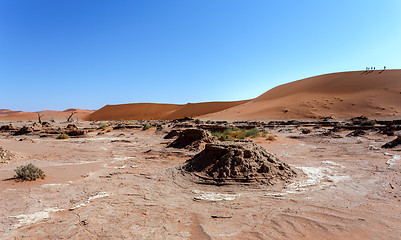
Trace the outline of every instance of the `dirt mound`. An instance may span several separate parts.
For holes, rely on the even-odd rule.
[[[274,156],[261,147],[257,145],[252,141],[243,141],[226,142],[206,144],[205,149],[187,162],[183,169],[189,172],[196,172],[196,174],[205,180],[211,180],[216,182],[220,182],[230,180],[238,182],[246,182],[257,181],[265,184],[272,185],[279,181],[287,182],[291,178],[296,176],[296,172],[291,169],[288,165],[280,161]]]
[[[7,163],[14,158],[15,155],[10,152],[7,150],[5,150],[1,145],[0,148],[0,163]]]
[[[215,141],[215,139],[210,133],[210,132],[200,129],[185,129],[181,133],[180,132],[178,137],[175,141],[168,145],[168,147],[179,148],[185,148],[191,150],[199,150],[205,142],[206,143],[210,143],[214,141]]]

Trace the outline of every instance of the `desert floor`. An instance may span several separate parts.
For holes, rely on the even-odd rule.
[[[299,129],[282,127],[270,131],[278,136],[273,142],[262,138],[254,138],[255,142],[298,170],[300,175],[287,185],[265,186],[253,184],[249,185],[229,185],[221,186],[198,184],[195,178],[180,171],[180,167],[197,152],[165,147],[171,140],[163,139],[165,132],[158,132],[153,128],[146,131],[128,129],[111,131],[101,135],[91,131],[87,137],[58,140],[53,136],[41,137],[37,134],[14,136],[0,132],[0,145],[18,156],[8,163],[0,163],[0,195],[0,235],[2,239],[308,239],[399,239],[401,235],[401,167],[400,151],[381,149],[382,145],[394,138],[372,132],[362,137],[346,137],[347,131],[339,133],[340,137],[325,136],[321,134],[324,129],[314,129],[307,135],[301,133]],[[45,171],[47,178],[33,182],[17,182],[13,179],[15,167],[31,162]],[[81,122],[78,127],[89,126],[90,122]],[[27,123],[19,122],[14,125],[23,125]]]

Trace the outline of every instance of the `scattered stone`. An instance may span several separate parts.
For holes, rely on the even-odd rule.
[[[72,124],[68,124],[66,128],[68,130],[73,130],[78,129],[76,125]]]
[[[389,142],[383,145],[382,148],[393,148],[397,146],[397,145],[401,145],[401,136],[397,136],[397,138],[392,141]]]
[[[202,147],[204,143],[209,143],[213,142],[217,139],[211,135],[210,132],[200,129],[185,129],[180,133],[178,138],[173,142],[166,147],[181,148],[183,148],[191,150],[198,150]]]
[[[238,182],[245,182],[258,181],[268,185],[272,185],[279,181],[287,182],[291,178],[297,175],[295,171],[288,165],[280,161],[273,155],[269,153],[263,148],[257,145],[252,141],[242,140],[237,141],[206,144],[205,149],[196,155],[185,164],[183,170],[196,173],[196,175],[206,181],[219,182],[231,181]]]
[[[389,136],[393,136],[395,135],[395,131],[397,130],[395,126],[391,125],[387,125],[387,126],[379,131],[379,133],[385,134],[385,135]]]
[[[337,126],[335,126],[329,131],[334,132],[341,132],[341,127]]]
[[[115,143],[131,143],[131,141],[127,140],[113,140],[110,142]]]
[[[42,124],[40,124],[35,122],[32,126],[33,131],[41,131],[42,129]]]
[[[216,218],[214,219],[219,218],[232,218],[232,216],[222,216],[212,215],[211,218]]]
[[[356,129],[358,130],[355,130],[352,132],[346,135],[348,137],[355,137],[362,136],[366,134],[366,132],[360,129]]]
[[[51,127],[51,124],[48,122],[42,122],[42,127]]]
[[[309,129],[303,129],[301,130],[302,134],[307,134],[311,133],[311,130]]]
[[[1,145],[0,148],[0,163],[9,163],[9,161],[10,161],[16,156],[10,152],[11,151],[5,150]]]

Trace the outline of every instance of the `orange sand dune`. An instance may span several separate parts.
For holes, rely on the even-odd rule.
[[[314,118],[330,116],[337,118],[345,118],[363,115],[370,117],[380,117],[401,116],[401,70],[387,70],[383,72],[378,70],[367,74],[363,71],[346,72],[329,74],[312,77],[289,83],[273,88],[255,99],[245,103],[220,112],[205,115],[200,117],[206,119],[226,119],[230,120],[239,119],[243,120],[284,119],[295,119]]]
[[[41,119],[43,121],[48,121],[52,120],[59,121],[66,121],[73,111],[74,112],[73,119],[75,120],[79,119],[80,120],[87,120],[88,116],[93,112],[93,110],[73,109],[69,109],[64,111],[60,111],[46,110],[38,112],[33,112],[14,111],[2,109],[0,112],[0,120],[7,121],[38,121],[38,113],[42,116]]]
[[[178,109],[182,105],[168,104],[164,104],[142,103],[136,103],[132,104],[110,105],[107,105],[91,114],[90,113],[89,120],[99,120],[146,120],[165,119],[165,117],[173,112]]]
[[[235,102],[217,102],[195,103],[189,103],[184,105],[172,104],[139,103],[115,105],[107,105],[104,107],[93,113],[89,116],[89,120],[157,120],[164,119],[169,120],[187,117],[196,117],[202,115],[220,111],[225,109],[245,103],[246,101],[237,101]]]

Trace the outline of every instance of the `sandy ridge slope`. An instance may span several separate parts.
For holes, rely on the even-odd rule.
[[[205,115],[200,117],[206,119],[246,119],[250,120],[261,119],[295,119],[314,118],[330,116],[338,118],[345,118],[363,115],[370,117],[388,117],[401,115],[401,70],[391,70],[381,71],[378,70],[369,72],[363,71],[345,72],[322,75],[304,79],[278,86],[270,90],[256,98],[244,104],[219,112]]]
[[[115,105],[108,105],[96,111],[89,116],[89,120],[170,120],[188,117],[194,117],[224,110],[225,109],[242,104],[249,100],[244,101],[226,102],[215,102],[193,103],[189,103],[184,105],[174,104],[139,103]]]

